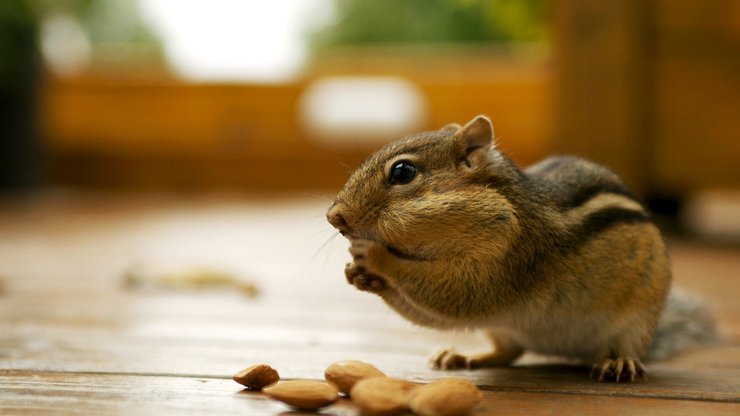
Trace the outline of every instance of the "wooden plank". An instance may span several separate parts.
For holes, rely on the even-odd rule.
[[[679,241],[670,242],[677,283],[707,296],[716,311],[725,338],[720,343],[690,351],[670,361],[649,364],[650,381],[631,384],[598,383],[587,378],[588,368],[527,353],[516,367],[473,371],[439,372],[427,368],[427,355],[442,346],[457,345],[465,353],[487,348],[481,337],[416,329],[388,310],[378,298],[349,288],[340,273],[347,254],[345,244],[337,239],[324,261],[311,261],[320,242],[309,238],[326,227],[322,215],[326,203],[294,200],[266,203],[225,200],[137,201],[133,198],[70,202],[63,199],[7,204],[0,211],[0,277],[4,287],[0,307],[0,413],[45,414],[74,407],[81,414],[110,414],[124,410],[132,414],[219,413],[275,414],[286,409],[258,396],[241,394],[228,376],[255,362],[269,362],[287,378],[320,378],[329,362],[355,358],[375,364],[390,375],[425,382],[452,375],[468,378],[486,390],[486,399],[478,414],[627,413],[636,411],[663,414],[679,409],[686,414],[730,414],[740,402],[740,311],[735,300],[740,261],[735,250],[699,246]],[[233,290],[162,291],[128,290],[121,286],[121,273],[132,261],[119,253],[131,253],[134,246],[146,259],[190,263],[194,257],[230,265],[253,279],[263,288],[260,297],[250,299]],[[353,408],[342,405],[330,411],[336,414],[354,414]]]
[[[174,295],[158,294],[125,296],[97,295],[98,301],[87,305],[80,303],[85,296],[70,296],[42,307],[44,297],[10,302],[0,309],[0,334],[0,367],[18,369],[42,368],[55,371],[194,375],[225,377],[254,362],[269,362],[290,377],[316,378],[330,362],[353,358],[371,362],[390,374],[420,381],[430,381],[445,375],[427,368],[427,355],[441,347],[454,344],[468,353],[484,349],[486,344],[471,338],[462,339],[434,332],[413,330],[399,318],[365,299],[367,308],[347,315],[342,298],[299,298],[296,292],[252,302],[235,295],[207,294]],[[639,386],[599,384],[587,379],[588,369],[580,366],[563,365],[551,360],[544,366],[542,357],[526,356],[518,368],[456,372],[483,386],[506,386],[517,391],[544,391],[570,393],[639,396],[701,400],[736,400],[740,386],[737,376],[740,372],[740,348],[733,343],[700,350],[669,362],[651,364],[651,381]]]
[[[211,378],[79,373],[65,373],[0,370],[1,412],[16,414],[47,414],[65,411],[81,414],[117,414],[124,410],[129,415],[148,414],[252,414],[256,415],[275,414],[288,410],[284,405],[270,400],[258,393],[244,391],[231,380]],[[483,402],[474,415],[560,414],[564,413],[589,414],[675,414],[677,408],[682,414],[737,414],[740,404],[610,396],[600,396],[561,394],[546,392],[487,391]],[[332,415],[355,415],[355,410],[348,401],[343,400],[327,409]]]
[[[0,391],[2,395],[0,410],[5,414],[41,414],[64,413],[105,415],[125,413],[133,415],[160,414],[276,414],[287,409],[283,406],[260,395],[240,393],[239,385],[230,380],[186,377],[186,378],[133,376],[109,374],[64,373],[25,371],[19,372],[0,370]]]
[[[727,415],[736,414],[740,409],[740,405],[733,403],[713,403],[690,401],[681,401],[641,398],[631,398],[575,395],[561,395],[545,393],[532,394],[526,393],[508,392],[504,394],[487,394],[479,414],[502,415],[541,414],[546,415],[573,414],[626,415],[640,414],[661,415],[674,415],[678,413],[689,415]]]
[[[357,359],[372,363],[390,375],[427,383],[441,377],[456,376],[467,378],[480,386],[495,390],[541,392],[633,397],[650,397],[668,399],[722,401],[739,402],[740,383],[737,376],[740,370],[727,362],[706,366],[700,363],[676,364],[649,364],[650,381],[631,384],[598,383],[588,378],[589,368],[584,366],[559,364],[522,364],[509,368],[446,372],[434,371],[427,367],[427,354],[404,350],[382,350],[366,338],[362,343],[352,344],[298,340],[287,342],[278,338],[271,342],[238,343],[218,340],[196,343],[191,340],[147,338],[134,340],[114,336],[103,339],[97,337],[81,338],[69,336],[38,337],[19,340],[12,338],[0,345],[3,368],[20,370],[35,369],[63,372],[83,372],[214,377],[227,377],[250,365],[262,362],[269,363],[288,378],[320,378],[325,368],[332,362],[348,359]],[[736,348],[731,350],[719,350],[718,356],[738,363],[740,351]],[[376,337],[388,338],[381,333],[374,333]]]

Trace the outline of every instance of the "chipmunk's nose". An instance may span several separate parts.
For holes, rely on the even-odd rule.
[[[346,219],[343,213],[344,205],[340,203],[335,202],[327,212],[327,219],[329,223],[333,226],[343,235],[345,235],[351,231],[351,228]]]

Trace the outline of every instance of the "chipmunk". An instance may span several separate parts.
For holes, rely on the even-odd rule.
[[[344,268],[347,281],[358,289],[378,294],[390,307],[415,324],[441,329],[483,329],[495,347],[491,352],[466,357],[452,349],[444,350],[431,360],[436,368],[445,369],[508,366],[526,350],[591,360],[599,381],[647,377],[642,361],[648,355],[666,355],[682,341],[664,335],[684,331],[683,338],[701,340],[712,332],[712,320],[702,305],[676,292],[668,296],[672,274],[663,238],[646,211],[614,173],[599,165],[574,157],[552,157],[521,171],[496,145],[491,120],[480,115],[464,126],[451,124],[440,130],[409,136],[389,144],[365,161],[351,176],[327,212],[327,220],[350,241],[353,261]],[[665,325],[658,325],[663,309]],[[690,317],[694,324],[684,324]]]

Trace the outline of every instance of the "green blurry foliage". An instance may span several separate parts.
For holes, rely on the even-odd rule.
[[[140,16],[137,2],[130,0],[26,0],[32,3],[35,15],[40,19],[55,13],[64,14],[74,17],[85,31],[91,44],[118,44],[141,45],[159,45],[159,40],[157,36]]]
[[[335,0],[336,17],[334,21],[314,34],[311,41],[315,49],[336,46],[400,43],[472,43],[540,41],[545,37],[546,0]]]
[[[39,34],[45,23],[59,17],[74,22],[79,27],[91,49],[91,64],[107,73],[127,73],[128,69],[133,67],[162,68],[166,65],[163,46],[159,38],[140,14],[137,1],[129,0],[0,0],[0,81],[15,82],[19,71],[26,71],[20,64],[5,58],[23,53],[36,53],[39,45]]]
[[[153,32],[139,14],[137,2],[129,0],[0,0],[0,29],[12,27],[37,30],[42,21],[49,16],[60,14],[71,17],[78,21],[92,45],[106,44],[148,45],[157,48],[160,44],[158,36]],[[0,48],[11,39],[4,38],[0,34]]]

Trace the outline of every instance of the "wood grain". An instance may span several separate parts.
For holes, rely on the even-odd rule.
[[[291,414],[297,414],[284,405],[270,400],[260,394],[244,390],[231,380],[199,377],[144,376],[140,375],[14,371],[0,371],[0,389],[3,393],[2,410],[10,414],[54,414],[75,411],[105,415],[125,412],[130,415],[161,414]],[[647,397],[629,397],[577,394],[562,394],[551,392],[486,391],[484,400],[474,415],[567,414],[600,414],[609,415],[632,414],[674,414],[679,408],[682,415],[733,415],[740,411],[740,404],[723,402],[671,401]],[[321,413],[336,415],[355,415],[356,411],[345,399]]]
[[[487,349],[486,341],[474,333],[444,333],[414,327],[389,311],[378,298],[348,287],[341,273],[347,243],[335,238],[319,249],[332,234],[322,217],[326,202],[297,199],[258,200],[229,197],[180,198],[176,197],[53,195],[34,199],[6,201],[0,209],[0,281],[5,289],[0,294],[0,414],[222,414],[288,414],[289,409],[254,393],[242,392],[229,376],[252,363],[265,362],[277,368],[284,378],[320,379],[328,363],[354,358],[372,363],[388,374],[424,383],[448,375],[468,378],[485,390],[485,400],[475,414],[676,414],[736,414],[740,401],[740,313],[736,300],[740,259],[736,249],[707,247],[680,241],[670,241],[677,284],[703,295],[714,309],[722,335],[721,341],[687,352],[671,360],[649,364],[650,380],[629,384],[598,383],[588,379],[588,367],[528,353],[511,368],[441,373],[427,367],[427,358],[434,350],[453,344],[466,353]],[[186,290],[133,289],[122,284],[125,271],[137,264],[205,266],[229,270],[237,277],[255,282],[262,291],[252,299],[232,288]],[[355,415],[351,403],[343,402],[326,410],[328,414]]]

